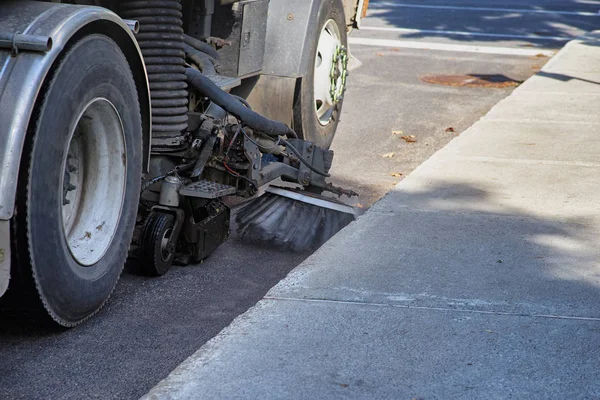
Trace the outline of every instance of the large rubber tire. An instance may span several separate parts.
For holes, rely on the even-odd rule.
[[[347,48],[347,39],[344,10],[342,0],[325,0],[321,2],[317,20],[317,30],[310,44],[309,55],[310,55],[308,73],[298,80],[294,104],[294,128],[301,138],[308,140],[325,149],[329,149],[334,137],[339,121],[343,100],[339,101],[335,106],[331,117],[325,126],[320,122],[315,108],[315,90],[314,86],[315,78],[315,64],[317,57],[320,34],[329,20],[334,21],[338,28],[341,44]]]
[[[54,322],[65,327],[74,327],[97,313],[109,298],[121,274],[132,238],[139,199],[142,165],[142,123],[136,86],[128,62],[116,43],[105,35],[93,34],[80,39],[71,46],[55,65],[42,90],[30,128],[21,167],[17,204],[15,249],[18,261],[18,287],[29,306],[46,312]],[[90,163],[79,179],[90,188],[89,177],[94,177],[94,184],[112,185],[105,195],[94,190],[92,195],[81,193],[77,204],[96,204],[100,201],[109,200],[120,214],[110,219],[112,226],[93,226],[84,235],[88,242],[84,256],[72,243],[72,231],[65,227],[64,209],[66,196],[65,182],[67,158],[74,135],[83,136],[82,154]],[[99,104],[111,113],[110,123],[116,124],[120,120],[118,136],[113,136],[110,129],[86,131],[79,122],[100,127],[105,119],[96,117],[103,114],[88,114],[89,109]],[[103,143],[104,149],[112,143],[118,143],[122,151],[112,148],[115,158],[110,151],[95,155],[88,143]],[[92,221],[86,207],[78,206],[76,227],[87,221]],[[101,137],[95,137],[88,132],[107,132]],[[96,236],[97,230],[107,229],[108,234]],[[101,206],[94,211],[106,217]],[[94,246],[98,246],[98,253],[94,254]],[[116,159],[118,167],[112,167]],[[115,171],[123,171],[120,177]]]

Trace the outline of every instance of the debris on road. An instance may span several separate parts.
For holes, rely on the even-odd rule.
[[[390,176],[395,177],[403,177],[403,174],[398,172],[394,172],[390,174],[392,175]]]
[[[453,127],[449,127],[445,129],[445,132],[451,132],[451,133],[455,132],[455,129]]]
[[[510,78],[504,75],[500,74],[480,75],[482,74],[469,74],[467,75],[426,75],[421,77],[421,81],[432,84],[461,87],[473,87],[496,88],[500,88],[515,87],[521,84],[522,82]]]
[[[413,143],[417,141],[415,136],[413,135],[405,135],[400,137],[407,143]]]
[[[404,134],[402,130],[395,130],[391,132],[393,133],[391,134],[396,135],[402,135]]]
[[[388,152],[390,153],[386,153],[381,156],[384,158],[390,158],[394,157],[395,153],[393,152]]]

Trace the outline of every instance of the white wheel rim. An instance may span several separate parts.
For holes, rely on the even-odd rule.
[[[63,231],[70,253],[77,262],[84,266],[94,265],[104,256],[112,242],[120,220],[124,200],[127,165],[125,138],[122,122],[117,110],[111,102],[103,98],[96,98],[84,107],[70,136],[68,151],[63,162],[64,173],[61,188],[62,221]]]
[[[331,72],[336,51],[341,45],[340,33],[339,28],[334,20],[328,19],[320,33],[315,60],[314,73],[314,101],[316,116],[321,125],[325,126],[330,123],[333,113],[335,104],[334,100],[331,96]]]

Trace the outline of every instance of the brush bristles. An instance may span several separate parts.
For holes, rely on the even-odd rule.
[[[267,193],[257,199],[252,201],[237,212],[235,219],[237,226],[237,232],[240,238],[248,241],[274,245],[280,248],[299,252],[314,249],[323,244],[339,231],[354,220],[354,215],[320,207],[272,194]]]

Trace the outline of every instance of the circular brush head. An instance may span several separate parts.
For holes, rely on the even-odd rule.
[[[315,249],[324,243],[339,231],[355,219],[355,215],[318,206],[270,193],[266,193],[259,198],[251,201],[236,213],[235,220],[239,237],[247,241],[264,244],[274,245],[280,248],[298,252]]]

